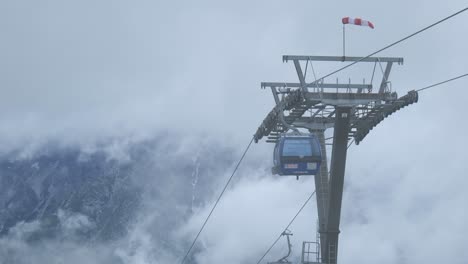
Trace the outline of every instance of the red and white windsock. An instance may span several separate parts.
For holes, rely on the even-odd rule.
[[[346,17],[342,18],[342,23],[345,24],[351,24],[363,26],[367,26],[373,29],[374,29],[374,25],[370,21],[364,20],[360,18],[355,18]]]

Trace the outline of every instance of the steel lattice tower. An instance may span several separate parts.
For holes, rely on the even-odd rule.
[[[418,101],[418,92],[410,91],[406,95],[398,97],[397,93],[391,91],[389,76],[394,63],[403,64],[403,58],[383,57],[306,56],[291,56],[287,55],[283,57],[283,62],[293,61],[299,81],[298,83],[262,82],[261,87],[271,89],[276,105],[266,117],[254,135],[255,143],[267,136],[266,142],[276,143],[280,135],[288,130],[284,122],[295,127],[304,128],[317,135],[321,143],[323,158],[321,169],[319,174],[315,176],[315,182],[320,240],[320,263],[337,264],[338,241],[346,160],[349,139],[353,139],[356,144],[360,143],[370,131],[387,117],[402,108]],[[326,83],[322,80],[315,80],[307,84],[301,62],[312,63],[313,61],[326,62],[351,62],[374,63],[374,73],[378,63],[382,70],[382,78],[378,90],[374,90],[372,84],[334,83]],[[332,149],[331,161],[328,169],[324,131],[329,128],[333,128]],[[303,260],[303,263],[318,263]]]

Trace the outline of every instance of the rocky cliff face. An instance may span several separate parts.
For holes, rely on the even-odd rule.
[[[126,236],[135,225],[144,221],[147,216],[151,215],[152,240],[158,241],[170,250],[185,247],[170,239],[171,232],[192,213],[193,208],[199,205],[212,195],[211,186],[226,173],[225,169],[231,165],[232,157],[229,150],[200,143],[187,147],[184,143],[171,141],[166,137],[142,142],[119,144],[114,143],[104,144],[91,150],[79,147],[56,147],[51,144],[44,146],[36,153],[27,158],[19,158],[13,153],[0,157],[0,237],[6,237],[19,226],[33,223],[37,226],[23,238],[28,244],[46,240],[77,241],[88,243],[110,243]],[[8,258],[0,249],[0,260]],[[15,253],[10,251],[10,260]]]
[[[103,153],[95,153],[90,155],[84,160],[80,159],[80,150],[58,150],[29,159],[23,160],[11,160],[5,159],[0,162],[0,234],[6,234],[10,228],[21,222],[31,222],[39,219],[46,231],[40,235],[53,236],[60,231],[60,212],[77,213],[87,217],[91,226],[81,234],[87,238],[111,239],[122,235],[125,226],[129,224],[138,207],[141,198],[137,187],[131,183],[132,164],[121,164],[114,160],[108,160]]]

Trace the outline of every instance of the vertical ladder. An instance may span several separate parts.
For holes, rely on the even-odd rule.
[[[329,185],[329,177],[326,148],[324,130],[320,130],[316,131],[312,131],[316,134],[321,146],[322,156],[322,162],[320,168],[320,172],[315,177],[315,184],[317,205],[318,219],[318,232],[322,235],[320,235],[320,244],[322,247],[326,247],[325,235],[321,234],[326,230],[327,217],[328,213]],[[326,248],[322,248],[321,251],[323,257],[323,253],[326,252]]]
[[[321,262],[321,256],[320,254],[321,250],[320,235],[319,230],[317,230],[316,235],[316,251],[317,253],[316,258],[316,262],[319,263]]]
[[[337,250],[336,245],[331,244],[330,243],[329,248],[328,264],[336,264],[337,262]]]

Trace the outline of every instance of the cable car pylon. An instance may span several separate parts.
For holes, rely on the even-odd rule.
[[[268,114],[253,136],[256,143],[266,136],[266,142],[275,144],[273,173],[281,175],[308,175],[315,176],[315,182],[319,231],[320,237],[320,258],[316,262],[302,261],[303,264],[321,263],[336,264],[338,253],[338,242],[343,190],[348,144],[349,139],[353,139],[356,144],[360,144],[370,131],[387,117],[397,111],[418,101],[418,92],[413,90],[400,97],[392,89],[389,77],[393,64],[403,64],[403,58],[395,57],[354,57],[332,56],[298,56],[284,55],[283,62],[293,61],[299,81],[298,83],[272,82],[262,82],[261,89],[270,88],[272,92],[276,105]],[[373,82],[365,83],[325,83],[323,79],[307,83],[302,68],[304,62],[308,64],[314,62],[351,62],[374,63],[374,72],[378,63],[382,71],[382,79],[378,88],[374,91]],[[333,128],[331,163],[328,170],[325,136],[325,130]],[[292,128],[302,128],[308,130],[308,134],[295,137],[287,131]],[[314,157],[322,159],[313,161],[314,151],[321,154]],[[285,147],[287,143],[292,143],[288,148],[285,154]]]

